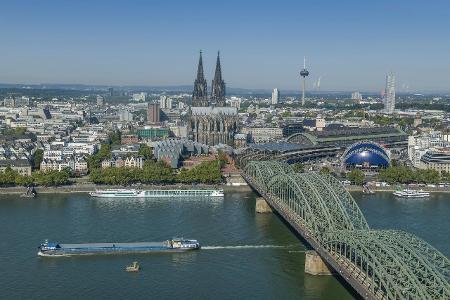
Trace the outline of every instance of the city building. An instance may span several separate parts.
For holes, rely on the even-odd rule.
[[[276,141],[282,138],[283,136],[283,130],[282,128],[272,127],[245,127],[241,129],[241,133],[246,134],[244,135],[248,136],[249,140],[254,143],[266,143]]]
[[[147,123],[152,124],[160,123],[160,104],[158,103],[148,103],[147,114]]]
[[[226,103],[225,98],[225,83],[222,78],[219,53],[217,59],[214,79],[212,83],[212,89],[211,100],[214,105],[210,105],[208,98],[206,81],[204,77],[202,58],[201,51],[198,66],[197,77],[194,83],[192,106],[189,111],[188,116],[188,127],[189,137],[194,141],[203,144],[211,145],[224,144],[233,145],[234,136],[237,131],[238,121],[237,107],[225,107]]]
[[[351,96],[351,100],[355,100],[360,101],[363,99],[362,96],[362,94],[360,92],[356,91],[352,93]]]
[[[139,141],[138,136],[135,134],[122,134],[121,139],[121,144],[125,144],[123,145],[130,144],[137,144]]]
[[[88,170],[87,160],[83,157],[65,157],[62,159],[58,159],[44,158],[40,165],[40,170],[44,172],[51,170],[60,171],[67,169],[80,175],[87,174]]]
[[[169,129],[158,126],[144,126],[146,127],[137,129],[137,134],[140,139],[152,140],[156,139],[157,140],[167,138],[169,135]]]
[[[391,114],[394,112],[395,108],[395,78],[394,74],[390,73],[386,76],[386,84],[384,98],[384,108],[386,113]]]
[[[418,168],[423,169],[430,169],[435,170],[439,172],[450,172],[450,148],[442,147],[438,148],[433,148],[428,150],[421,156],[420,161]]]
[[[138,168],[142,169],[144,165],[144,160],[142,157],[138,156],[128,156],[124,158],[120,156],[115,156],[114,158],[108,159],[103,160],[101,163],[102,168],[109,168],[113,167],[118,168],[124,167],[131,168]]]
[[[135,93],[132,95],[132,99],[133,101],[144,102],[146,101],[147,93],[143,92],[139,92],[141,93]]]
[[[163,109],[171,109],[172,107],[172,99],[169,97],[165,95],[161,95],[163,96],[160,96],[160,107]]]
[[[280,94],[279,90],[276,88],[274,89],[273,89],[272,93],[271,104],[274,105],[278,104],[279,100]]]
[[[173,168],[178,168],[182,160],[189,157],[194,156],[205,155],[209,154],[209,146],[195,142],[185,139],[169,139],[167,140],[154,143],[153,149],[153,153],[157,160],[162,160],[164,161]]]
[[[234,139],[234,148],[236,148],[237,149],[246,147],[248,143],[248,135],[243,133],[236,133]]]
[[[359,128],[343,127],[336,129],[329,129],[326,127],[321,131],[313,131],[296,133],[287,138],[287,142],[301,145],[304,147],[347,147],[355,142],[368,140],[390,147],[396,147],[405,146],[407,143],[408,135],[400,129],[393,127],[365,127]]]
[[[105,103],[104,98],[105,97],[103,97],[99,95],[98,95],[96,99],[97,106],[104,106]]]
[[[121,110],[118,112],[119,118],[119,120],[122,122],[129,122],[133,121],[133,114],[128,110]]]
[[[369,141],[361,141],[363,142],[358,142],[351,145],[347,148],[342,156],[342,162],[343,166],[347,169],[354,169],[354,168],[366,170],[376,170],[380,168],[385,168],[389,167],[390,163],[390,154],[388,150],[382,146],[376,143]]]
[[[15,98],[15,102],[14,106],[17,107],[29,106],[30,105],[30,101],[29,97],[25,96],[20,96],[22,97]]]
[[[0,172],[4,172],[8,167],[17,172],[21,175],[28,176],[32,175],[31,174],[31,166],[30,162],[26,159],[17,159],[13,160],[0,160]]]
[[[15,98],[13,96],[9,96],[5,98],[4,97],[3,104],[6,107],[11,107],[9,108],[15,107]]]
[[[242,100],[239,98],[235,97],[231,97],[230,102],[229,100],[230,107],[234,107],[238,109],[239,110],[241,106]]]
[[[326,126],[325,119],[324,119],[319,116],[315,119],[304,119],[303,122],[303,128],[310,131],[322,131]]]
[[[440,131],[430,131],[430,132],[415,136],[408,136],[408,157],[414,167],[420,168],[422,164],[422,157],[426,152],[432,148],[446,148],[450,147],[450,135],[444,134]]]

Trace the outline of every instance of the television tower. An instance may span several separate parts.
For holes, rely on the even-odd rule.
[[[306,78],[309,74],[309,72],[306,68],[306,59],[304,56],[304,63],[303,68],[300,72],[300,76],[303,77],[302,88],[302,106],[306,105],[305,104],[305,84]]]

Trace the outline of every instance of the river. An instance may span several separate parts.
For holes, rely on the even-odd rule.
[[[92,199],[86,194],[41,194],[37,199],[25,199],[10,195],[0,195],[0,299],[32,298],[47,299],[76,299],[80,298],[111,299],[133,298],[138,299],[160,298],[191,299],[353,299],[354,295],[339,280],[332,276],[317,277],[304,274],[304,246],[279,218],[272,214],[258,214],[254,213],[255,195],[251,192],[229,192],[224,199],[212,199],[184,200]],[[410,231],[430,242],[448,257],[450,253],[450,217],[450,194],[433,194],[429,200],[399,200],[386,193],[371,195],[352,193],[372,228],[395,228]],[[67,243],[100,242],[161,241],[174,236],[181,236],[198,239],[204,248],[199,251],[185,253],[108,256],[93,256],[61,258],[37,258],[37,246],[45,239]],[[126,273],[124,267],[137,259],[142,267],[142,271],[136,274]]]

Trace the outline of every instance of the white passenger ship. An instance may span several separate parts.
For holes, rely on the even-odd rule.
[[[106,190],[98,190],[89,193],[91,197],[112,198],[165,198],[188,197],[224,197],[224,191],[220,189],[213,190],[201,189],[196,190],[192,189],[180,190],[182,189],[154,190],[146,190],[124,189],[108,189]]]
[[[406,198],[425,198],[430,196],[430,193],[422,190],[416,191],[418,190],[405,189],[403,190],[399,190],[394,192],[393,194],[396,196]]]

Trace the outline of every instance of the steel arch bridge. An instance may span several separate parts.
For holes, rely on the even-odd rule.
[[[331,176],[314,173],[295,173],[288,164],[275,161],[249,161],[243,168],[242,174],[249,184],[262,195],[271,206],[320,254],[322,258],[352,286],[365,299],[450,299],[450,264],[448,258],[425,241],[409,233],[396,230],[371,230],[364,216],[354,200],[337,179]]]

